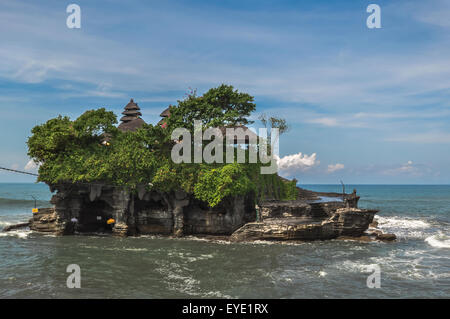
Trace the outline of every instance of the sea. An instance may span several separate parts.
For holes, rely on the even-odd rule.
[[[360,207],[380,210],[376,218],[382,231],[397,234],[397,242],[364,242],[335,240],[298,243],[265,242],[239,243],[190,237],[178,239],[155,236],[116,238],[104,236],[69,236],[59,237],[33,232],[27,229],[1,233],[2,228],[11,224],[27,221],[31,216],[33,207],[50,207],[49,201],[52,195],[46,184],[0,184],[0,298],[253,298],[450,298],[450,186],[412,185],[346,185],[348,189],[356,188],[361,197]],[[69,266],[76,264],[80,270],[80,288],[69,288],[67,282],[72,270]],[[299,185],[310,190],[328,192],[341,192],[341,185]]]

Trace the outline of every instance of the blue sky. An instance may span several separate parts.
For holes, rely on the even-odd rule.
[[[0,4],[0,121],[1,147],[0,166],[23,169],[28,161],[25,143],[32,127],[60,114],[75,118],[87,109],[106,107],[118,114],[132,96],[139,104],[147,122],[155,123],[164,107],[183,97],[190,86],[201,92],[225,82],[255,96],[257,111],[285,117],[293,128],[280,140],[280,156],[286,156],[284,175],[295,177],[302,183],[356,183],[433,184],[450,182],[450,2],[443,0],[419,1],[324,1],[83,1],[23,1],[3,0]],[[372,2],[381,6],[382,29],[368,29],[366,8]],[[79,4],[82,14],[81,29],[68,29],[66,7],[71,3]],[[0,172],[0,182],[33,181],[32,177]]]

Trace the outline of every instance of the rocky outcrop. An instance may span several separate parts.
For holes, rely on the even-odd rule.
[[[11,225],[5,226],[2,230],[3,232],[7,232],[12,231],[18,229],[29,227],[31,222],[25,222],[27,223],[22,223]]]
[[[133,190],[103,184],[87,185],[68,184],[51,186],[51,191],[57,191],[50,202],[54,205],[53,228],[59,234],[109,232],[116,236],[127,236],[139,234],[159,234],[172,235],[177,237],[194,234],[229,235],[246,223],[256,219],[256,214],[253,196],[248,196],[227,198],[219,207],[211,208],[184,192],[162,193],[154,191],[142,185]],[[115,220],[113,224],[109,225],[105,222],[111,219]],[[44,228],[40,223],[38,227],[50,231],[51,227]]]
[[[72,232],[73,224],[65,220],[58,215],[53,208],[41,208],[37,213],[33,213],[33,216],[30,220],[30,229],[34,231],[42,232],[47,233],[52,233],[62,235]]]
[[[342,208],[338,209],[330,219],[334,223],[334,227],[338,230],[340,236],[348,236],[357,237],[362,236],[372,222],[375,215],[378,211],[376,210],[366,210],[355,208]]]
[[[53,208],[40,209],[27,224],[31,230],[62,235],[82,233],[109,233],[120,237],[144,234],[160,234],[178,237],[186,235],[229,236],[232,241],[262,240],[321,240],[339,238],[376,238],[383,241],[395,240],[395,236],[376,231],[372,234],[365,233],[377,211],[357,209],[358,197],[355,193],[345,195],[344,199],[331,202],[323,202],[299,200],[291,201],[270,201],[259,205],[259,220],[256,221],[255,199],[252,195],[229,197],[213,209],[186,192],[161,193],[142,185],[133,190],[99,183],[94,185],[65,184],[52,186],[51,190],[56,192],[51,201]]]
[[[236,197],[228,198],[217,207],[213,208],[209,208],[206,204],[194,199],[191,200],[189,206],[185,207],[184,232],[185,235],[194,235],[198,234],[211,235],[230,235],[236,230],[245,224],[256,220],[256,212],[253,197],[238,196]]]
[[[376,238],[377,240],[386,241],[395,241],[397,238],[395,234],[385,233],[386,234],[380,233],[382,234],[377,234]]]
[[[368,229],[367,233],[370,237],[380,241],[387,241],[387,242],[391,241],[395,241],[397,238],[395,234],[387,233],[383,233],[378,227],[378,222],[374,220],[369,226],[369,231]]]
[[[367,229],[377,211],[375,210],[365,210],[354,208],[341,208],[337,210],[329,216],[317,215],[311,214],[312,210],[306,208],[302,205],[302,209],[306,215],[284,218],[268,218],[260,222],[248,223],[233,233],[230,239],[234,241],[265,240],[321,240],[337,238],[340,236],[346,236],[355,237],[362,236]],[[273,209],[279,216],[279,211],[286,207],[288,212],[292,212],[292,206],[284,204]]]
[[[231,241],[242,241],[265,240],[304,240],[331,239],[337,237],[334,231],[331,223],[323,223],[306,220],[299,218],[293,218],[291,219],[271,219],[259,222],[248,223],[236,231],[230,238]]]

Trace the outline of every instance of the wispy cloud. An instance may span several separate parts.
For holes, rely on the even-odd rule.
[[[314,118],[307,120],[305,120],[305,123],[316,124],[328,127],[336,127],[353,128],[357,127],[360,128],[367,127],[367,124],[356,120],[352,120],[351,117],[347,118],[339,117],[316,117],[318,118]]]
[[[24,125],[15,128],[8,123],[1,124],[0,134],[16,138],[9,147],[26,159],[25,140],[30,128],[48,116],[60,113],[76,115],[90,107],[107,105],[118,114],[129,98],[133,96],[142,107],[143,114],[154,121],[164,107],[183,97],[183,91],[188,87],[198,88],[200,92],[224,82],[231,84],[255,96],[259,110],[285,117],[292,126],[289,138],[294,141],[287,152],[298,156],[286,162],[285,171],[328,176],[326,166],[318,168],[318,158],[296,152],[301,148],[316,152],[328,163],[346,162],[341,174],[349,174],[354,167],[350,160],[357,158],[367,162],[381,154],[392,153],[389,161],[398,163],[404,160],[403,156],[414,158],[415,144],[450,144],[450,82],[449,3],[443,0],[433,0],[426,4],[419,0],[390,2],[383,5],[383,30],[369,30],[364,27],[365,7],[351,2],[327,2],[305,1],[279,4],[262,2],[255,6],[240,2],[154,2],[130,1],[125,8],[119,1],[81,2],[83,22],[81,30],[70,30],[65,27],[66,9],[58,1],[24,2],[5,0],[0,3],[0,42],[0,108]],[[387,177],[382,172],[395,167],[378,163],[378,169],[369,172]],[[438,160],[430,150],[420,161],[434,163]],[[435,148],[441,157],[450,156],[449,150]],[[305,165],[313,159],[314,165]]]
[[[344,164],[336,163],[337,164],[332,164],[328,165],[327,172],[329,173],[333,173],[337,171],[341,170],[345,168],[345,165]]]
[[[426,132],[424,133],[417,133],[406,135],[402,135],[391,137],[386,138],[386,141],[390,142],[405,143],[428,144],[450,144],[450,133],[444,132]]]
[[[395,176],[400,175],[422,175],[424,172],[419,167],[415,166],[413,162],[412,161],[408,161],[408,162],[397,167],[390,168],[383,171],[382,170],[382,174]]]
[[[448,1],[444,0],[433,0],[426,3],[421,3],[419,7],[414,7],[408,6],[409,12],[419,21],[438,26],[446,28],[450,28],[450,19],[449,21],[450,13],[450,5]]]

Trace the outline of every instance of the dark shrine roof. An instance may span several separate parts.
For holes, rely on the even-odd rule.
[[[127,110],[121,113],[124,115],[135,116],[135,115],[140,116],[142,116],[142,113],[136,110],[137,111],[131,110]]]
[[[160,115],[160,117],[166,117],[170,116],[170,106],[164,110]]]
[[[140,128],[145,124],[146,124],[145,121],[140,118],[139,118],[134,119],[134,120],[126,122],[122,122],[118,127],[118,129],[124,132],[127,131],[135,131]]]
[[[139,106],[135,103],[133,99],[130,99],[130,102],[125,106],[125,110],[140,110]]]
[[[126,105],[124,109],[126,109],[122,113],[124,116],[119,120],[122,122],[118,127],[119,130],[124,131],[134,131],[141,127],[145,122],[139,117],[143,115],[142,114],[138,105],[134,101],[133,99],[130,99],[130,102]]]

